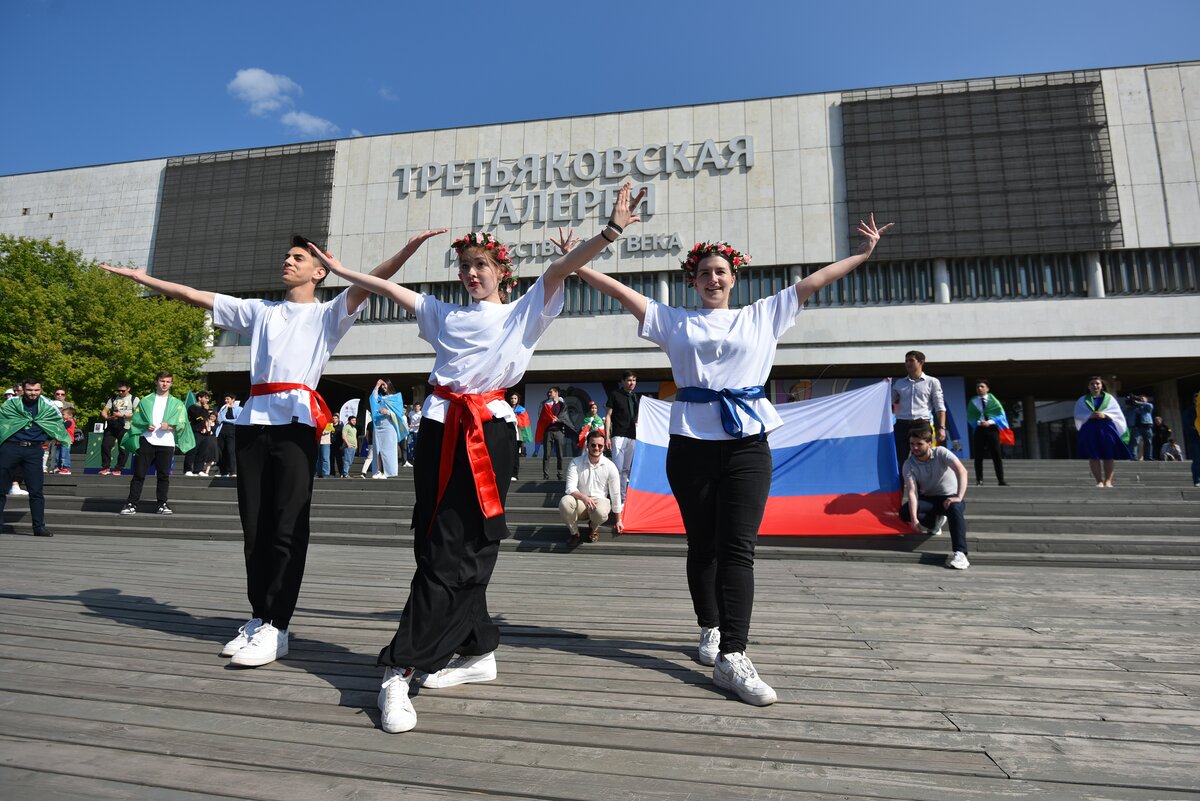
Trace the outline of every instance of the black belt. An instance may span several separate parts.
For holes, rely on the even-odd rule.
[[[45,445],[46,440],[39,441],[17,440],[10,439],[4,444],[11,444],[17,447],[41,447]]]

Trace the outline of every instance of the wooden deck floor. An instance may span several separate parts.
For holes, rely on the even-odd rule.
[[[751,657],[781,698],[772,708],[753,709],[716,690],[694,656],[696,631],[679,558],[591,554],[502,553],[489,599],[504,628],[497,682],[418,693],[418,730],[390,736],[377,729],[375,655],[389,637],[406,593],[412,558],[403,549],[314,546],[288,658],[259,670],[233,670],[216,653],[245,616],[239,545],[227,542],[59,536],[49,540],[3,535],[0,547],[0,797],[7,799],[463,799],[939,799],[1200,799],[1200,584],[1191,571],[976,566],[964,573],[931,566],[781,559],[760,562]]]

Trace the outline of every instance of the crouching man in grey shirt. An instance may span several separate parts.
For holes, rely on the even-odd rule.
[[[905,494],[905,499],[900,511],[901,519],[911,524],[915,533],[939,534],[945,524],[949,523],[953,552],[946,566],[957,569],[968,569],[964,495],[968,484],[968,471],[952,452],[942,446],[934,446],[932,433],[926,423],[913,426],[909,436],[909,455],[901,469]]]

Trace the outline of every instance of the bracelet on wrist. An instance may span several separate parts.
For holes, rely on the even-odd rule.
[[[611,244],[615,243],[619,237],[614,233],[614,235],[611,239],[604,233],[609,230],[607,227],[601,230],[600,235],[604,239]]]
[[[611,219],[609,219],[606,226],[611,228],[619,234],[623,234],[623,227],[619,225]]]

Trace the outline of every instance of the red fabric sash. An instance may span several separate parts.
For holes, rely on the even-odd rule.
[[[316,430],[318,443],[327,425],[332,421],[333,414],[320,394],[315,390],[303,384],[278,382],[274,383],[256,384],[251,386],[250,397],[260,396],[295,390],[303,390],[309,393],[310,410]]]
[[[437,503],[440,504],[453,467],[454,453],[461,431],[464,435],[470,468],[475,481],[479,503],[485,518],[491,519],[504,513],[497,486],[495,475],[482,430],[483,418],[488,402],[504,399],[504,389],[477,394],[456,393],[443,386],[435,386],[434,395],[449,402],[445,417],[443,438],[440,456],[439,481]]]

